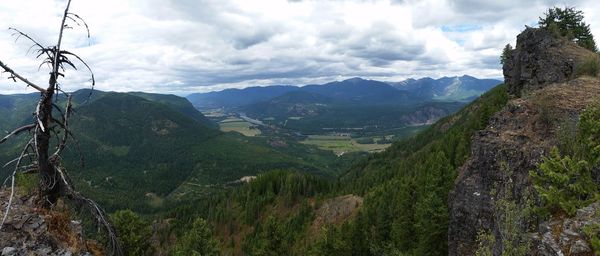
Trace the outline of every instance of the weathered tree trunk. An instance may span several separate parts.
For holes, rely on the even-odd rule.
[[[36,137],[35,138],[38,164],[38,169],[40,173],[40,182],[39,191],[43,206],[47,208],[53,205],[57,201],[60,196],[60,186],[61,182],[57,179],[57,174],[51,159],[49,157],[50,140],[51,136],[49,127],[50,127],[52,120],[52,102],[54,91],[52,83],[53,81],[55,84],[55,79],[51,78],[49,89],[42,93],[39,105],[40,109],[38,114],[39,121],[44,128],[37,128],[42,130],[36,132]]]

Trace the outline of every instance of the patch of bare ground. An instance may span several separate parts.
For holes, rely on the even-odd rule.
[[[323,202],[320,207],[316,210],[315,219],[312,224],[309,231],[313,234],[318,234],[322,227],[332,224],[339,225],[352,218],[363,204],[363,198],[355,195],[350,194],[329,199]]]

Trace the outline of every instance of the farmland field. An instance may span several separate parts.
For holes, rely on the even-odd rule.
[[[224,132],[230,132],[232,131],[240,133],[244,135],[245,136],[256,136],[260,134],[261,133],[259,129],[258,129],[252,124],[241,119],[233,118],[229,118],[219,122],[219,124],[220,130]]]
[[[306,139],[301,142],[301,143],[313,145],[325,150],[330,150],[339,155],[344,153],[361,151],[372,152],[377,152],[381,151],[390,146],[390,144],[361,144],[357,143],[356,139],[351,138],[346,136],[322,135],[311,135]]]

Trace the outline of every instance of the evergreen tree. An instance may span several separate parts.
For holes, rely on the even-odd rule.
[[[151,250],[150,243],[151,231],[149,228],[149,224],[140,218],[137,214],[130,210],[122,210],[114,213],[111,217],[112,220],[118,235],[119,240],[126,255],[138,256],[141,255],[151,255]]]
[[[584,19],[583,12],[570,7],[561,8],[553,7],[548,10],[545,14],[545,17],[540,17],[539,22],[540,27],[554,30],[558,29],[559,35],[566,37],[570,40],[574,40],[580,46],[593,51],[597,51],[597,47],[589,26],[582,20]]]
[[[531,171],[530,174],[534,182],[534,186],[541,198],[544,206],[542,209],[545,214],[552,213],[561,210],[572,216],[577,209],[586,204],[588,200],[592,198],[597,190],[597,185],[593,182],[589,165],[586,161],[568,156],[562,157],[556,147],[553,148],[549,157],[544,158],[543,162],[539,166],[538,171]]]
[[[212,233],[206,221],[201,218],[197,218],[194,222],[192,226],[181,238],[178,242],[173,252],[173,255],[180,256],[189,256],[187,255],[196,256],[208,256],[219,255],[218,242],[212,237]]]
[[[504,65],[510,56],[510,54],[513,49],[513,48],[510,44],[506,44],[501,55],[500,60],[501,64]]]

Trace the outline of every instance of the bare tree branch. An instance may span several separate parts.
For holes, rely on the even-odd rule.
[[[36,124],[29,124],[31,125],[26,125],[16,129],[1,139],[0,140],[0,144],[4,143],[4,142],[10,138],[10,137],[15,136],[24,131],[28,131],[34,128],[35,128]]]
[[[61,49],[64,30],[71,27],[65,22],[68,20],[80,26],[85,25],[89,39],[89,28],[86,22],[76,14],[68,12],[72,0],[68,0],[62,19],[57,44],[50,47],[44,47],[28,35],[16,29],[12,29],[18,37],[25,37],[35,44],[27,52],[35,47],[39,48],[37,58],[46,55],[38,69],[45,64],[50,65],[51,70],[48,87],[44,89],[19,75],[2,62],[0,64],[4,71],[11,74],[10,79],[21,81],[41,92],[40,98],[36,105],[35,114],[35,123],[17,129],[2,139],[0,143],[24,131],[32,131],[32,137],[19,157],[9,162],[5,166],[15,164],[15,168],[11,176],[6,179],[4,185],[10,177],[13,192],[4,217],[6,219],[14,194],[15,174],[35,172],[39,177],[38,191],[42,207],[52,207],[61,196],[76,202],[81,207],[88,207],[99,225],[104,228],[109,238],[111,253],[118,255],[123,254],[115,232],[106,214],[98,204],[76,191],[65,170],[61,164],[63,152],[70,136],[78,146],[77,142],[70,130],[70,119],[73,112],[72,95],[61,90],[58,80],[69,67],[77,70],[77,66],[73,63],[74,57],[85,66],[91,74],[92,90],[95,84],[94,75],[89,65],[77,55],[69,51]],[[64,109],[57,105],[58,99],[61,92],[68,96]],[[56,150],[53,154],[49,155],[50,146],[56,138]],[[52,116],[58,112],[60,116],[59,120]],[[30,162],[22,164],[24,159]]]
[[[27,79],[21,76],[10,68],[5,64],[1,61],[0,62],[0,67],[1,67],[5,70],[3,71],[11,74],[11,77],[8,77],[14,80],[15,78],[20,80],[33,88],[41,92],[45,92],[46,90],[30,81]]]
[[[76,19],[81,21],[84,25],[86,29],[87,33],[87,37],[90,38],[90,32],[88,24],[86,23],[84,19],[83,19],[78,15],[74,13],[68,13],[68,15],[67,17],[72,20],[78,25],[81,26],[76,20]],[[76,18],[73,18],[74,16]],[[73,17],[71,17],[72,15]]]
[[[34,46],[38,46],[39,47],[38,51],[40,51],[40,55],[38,55],[38,57],[42,54],[46,53],[49,58],[50,56],[50,55],[46,49],[45,47],[44,47],[30,36],[15,28],[10,27],[9,30],[13,30],[17,36],[16,40],[18,40],[19,37],[22,36],[28,39],[35,44],[30,48],[30,49],[34,47]]]
[[[0,229],[1,231],[3,227],[8,216],[10,209],[12,205],[12,201],[14,196],[15,181],[15,177],[16,173],[19,168],[21,161],[24,157],[32,142],[32,140],[31,139],[24,148],[17,161],[16,167],[15,168],[11,176],[11,193],[10,195],[8,204],[5,210],[5,212],[1,223],[0,224]]]

